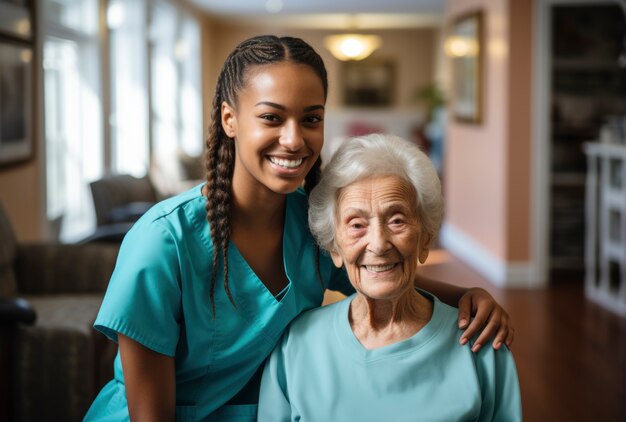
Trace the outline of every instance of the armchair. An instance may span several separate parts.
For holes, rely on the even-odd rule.
[[[47,420],[80,421],[99,390],[112,376],[112,364],[117,349],[116,345],[97,333],[92,327],[117,257],[118,245],[99,243],[81,245],[39,244],[24,245],[17,242],[4,209],[0,203],[0,394],[0,420],[38,421]]]
[[[96,216],[96,231],[81,243],[87,243],[96,241],[105,242],[120,242],[136,220],[158,201],[157,193],[151,180],[148,176],[137,178],[127,174],[116,174],[107,176],[90,183],[90,187]]]

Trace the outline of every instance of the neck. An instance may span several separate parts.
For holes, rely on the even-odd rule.
[[[371,299],[359,292],[351,304],[349,316],[351,326],[356,336],[365,348],[371,349],[399,342],[414,335],[427,324],[432,315],[433,307],[432,303],[412,288],[400,297],[388,300]]]
[[[242,228],[271,229],[276,227],[280,227],[282,232],[286,195],[276,193],[264,187],[243,183],[239,183],[235,174],[233,178],[231,211],[232,225],[233,229],[238,227]]]

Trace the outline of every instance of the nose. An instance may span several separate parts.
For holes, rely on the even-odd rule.
[[[392,247],[389,241],[388,233],[384,225],[380,224],[372,224],[371,228],[368,232],[368,244],[367,249],[376,255],[381,256],[387,253]]]
[[[302,131],[300,126],[298,122],[292,121],[287,121],[283,128],[280,136],[279,143],[286,148],[291,151],[296,151],[300,149],[304,146],[304,141]]]

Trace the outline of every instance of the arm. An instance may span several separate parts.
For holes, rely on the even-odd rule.
[[[458,327],[465,330],[459,342],[464,346],[475,334],[481,333],[472,346],[472,351],[476,352],[488,341],[493,338],[492,346],[496,349],[500,348],[503,342],[510,347],[514,339],[514,330],[510,324],[510,319],[508,314],[485,289],[473,288],[468,289],[428,279],[420,276],[416,276],[415,284],[439,297],[446,304],[459,308]],[[474,317],[470,324],[470,316]]]
[[[476,360],[476,366],[480,379],[482,395],[482,401],[481,412],[478,420],[487,420],[495,422],[511,422],[522,421],[522,410],[520,388],[516,367],[512,354],[507,348],[498,351],[485,349],[482,353],[475,354]]]
[[[130,418],[134,421],[173,421],[175,416],[175,397],[176,391],[174,358],[158,353],[119,333],[118,337]]]
[[[258,422],[289,422],[291,419],[291,407],[285,373],[283,347],[285,340],[283,339],[277,346],[266,362],[261,383],[258,412]]]

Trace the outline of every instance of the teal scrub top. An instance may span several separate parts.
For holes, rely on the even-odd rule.
[[[517,373],[512,355],[506,346],[497,351],[490,347],[484,347],[474,354],[468,345],[460,346],[459,341],[462,331],[457,328],[457,310],[445,304],[426,292],[421,292],[434,302],[432,319],[414,336],[400,342],[372,350],[365,349],[354,335],[349,323],[349,306],[354,296],[337,303],[307,312],[294,321],[266,364],[262,380],[259,405],[259,422],[316,421],[429,421],[491,421],[512,422],[521,421],[521,401]]]
[[[215,291],[215,316],[212,316],[210,295],[213,249],[201,186],[159,203],[140,218],[123,240],[117,262],[94,327],[116,342],[118,332],[157,352],[175,358],[176,382],[176,420],[256,420],[258,387],[252,387],[248,398],[244,397],[242,405],[230,405],[229,401],[248,384],[269,355],[289,323],[303,311],[317,307],[322,303],[325,287],[351,294],[351,287],[344,272],[336,269],[327,255],[319,254],[320,282],[316,269],[317,251],[307,224],[307,197],[301,189],[287,196],[283,240],[284,267],[289,283],[278,299],[268,291],[231,242],[228,249],[229,269],[229,285],[236,307],[229,300],[223,286],[223,264],[220,260]],[[103,388],[84,419],[120,421],[129,419],[119,351],[114,364],[114,379]]]

